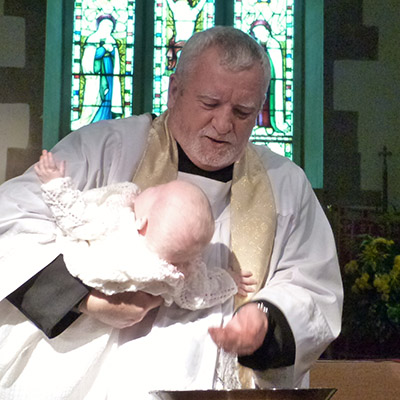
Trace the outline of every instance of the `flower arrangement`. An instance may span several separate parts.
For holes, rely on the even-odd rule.
[[[400,335],[400,250],[398,245],[392,240],[381,237],[364,236],[359,248],[359,252],[356,257],[345,265],[343,278],[345,293],[343,324],[343,335],[352,338],[352,342],[365,347],[366,343],[378,345],[382,348],[385,344],[397,341]]]

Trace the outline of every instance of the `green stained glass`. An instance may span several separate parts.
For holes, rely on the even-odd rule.
[[[153,95],[153,113],[158,115],[167,109],[167,98],[169,81],[169,77],[174,71],[181,50],[185,42],[194,32],[201,31],[215,25],[215,0],[156,0],[154,8],[154,55],[153,62],[154,72]]]
[[[133,87],[134,37],[135,17],[135,1],[127,0],[75,0],[74,5],[72,76],[71,105],[71,129],[74,130],[80,127],[99,120],[126,117],[132,115]]]
[[[266,1],[254,0],[235,0],[234,7],[234,26],[251,35],[266,51],[270,60],[272,68],[270,87],[268,91],[266,101],[257,119],[257,124],[252,133],[251,140],[256,143],[266,144],[274,151],[292,159],[293,127],[293,17],[294,0],[270,0]]]

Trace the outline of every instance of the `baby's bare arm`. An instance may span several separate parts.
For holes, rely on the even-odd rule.
[[[42,183],[47,183],[51,180],[56,178],[65,177],[65,161],[56,162],[51,152],[43,150],[39,160],[34,167],[36,173],[38,177]]]
[[[238,292],[237,294],[241,296],[246,297],[248,293],[252,293],[255,291],[255,287],[254,287],[257,283],[257,281],[251,276],[254,275],[250,272],[244,271],[237,272],[233,271],[229,271],[229,272],[236,284],[238,288]]]

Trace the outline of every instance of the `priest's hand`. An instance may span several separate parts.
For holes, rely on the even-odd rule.
[[[164,300],[159,296],[153,296],[144,292],[127,292],[119,293],[114,295],[108,296],[97,290],[93,289],[89,295],[83,300],[79,307],[79,311],[115,328],[122,329],[133,325],[141,321],[150,310],[160,306]]]
[[[224,327],[215,327],[209,328],[209,333],[216,344],[221,348],[227,352],[238,354],[240,356],[251,355],[262,345],[268,330],[268,319],[265,313],[258,308],[257,304],[253,303],[248,303],[240,308],[238,312],[233,317],[231,321]]]

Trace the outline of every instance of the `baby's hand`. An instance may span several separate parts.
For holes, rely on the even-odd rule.
[[[240,271],[242,272],[229,271],[231,275],[238,287],[238,293],[237,293],[239,296],[246,297],[248,293],[253,293],[255,290],[254,285],[256,285],[257,281],[251,277],[254,275],[250,272],[246,272]]]
[[[54,160],[52,153],[45,150],[43,150],[39,161],[35,164],[34,168],[36,173],[38,177],[42,183],[46,183],[53,179],[63,177],[65,176],[65,161],[58,163]]]

